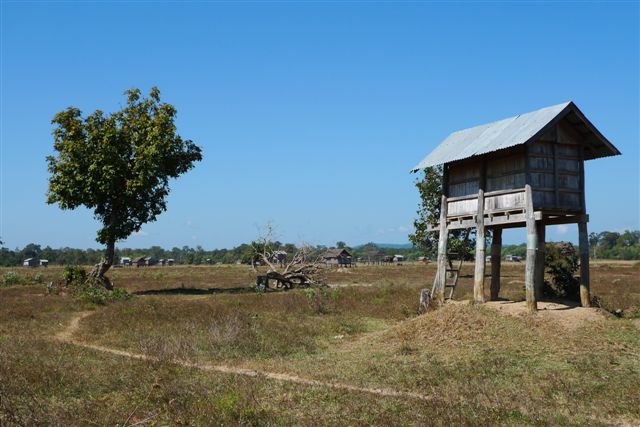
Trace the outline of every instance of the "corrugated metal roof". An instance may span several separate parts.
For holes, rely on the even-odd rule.
[[[584,116],[572,102],[566,102],[528,113],[512,117],[491,123],[455,132],[451,134],[442,142],[424,159],[411,170],[414,172],[429,167],[446,163],[527,143],[542,133],[548,125],[555,123],[555,119],[563,117],[570,112],[574,112],[579,119],[585,123],[588,132],[595,136],[596,141],[603,145],[598,152],[587,158],[601,157],[620,153]]]

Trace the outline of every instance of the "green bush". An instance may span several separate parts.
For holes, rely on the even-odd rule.
[[[23,282],[23,278],[15,272],[13,271],[8,271],[3,275],[2,280],[2,284],[5,286],[9,286],[21,284]]]
[[[34,282],[38,284],[43,284],[44,282],[44,275],[41,273],[37,273],[34,277]]]
[[[128,300],[134,296],[125,290],[120,288],[116,288],[110,291],[104,288],[88,283],[84,283],[75,287],[73,294],[75,298],[85,303],[98,305],[102,305],[119,300]]]
[[[99,305],[103,305],[114,301],[130,299],[133,295],[129,293],[125,290],[120,288],[116,288],[110,291],[87,280],[88,276],[86,270],[79,266],[68,265],[64,267],[63,276],[66,286],[70,287],[75,298],[85,303]]]
[[[69,286],[78,286],[83,285],[87,278],[87,272],[81,266],[67,265],[64,268],[62,275],[66,285]]]
[[[579,256],[574,246],[568,242],[559,242],[555,243],[547,243],[545,251],[545,267],[546,271],[551,277],[550,281],[544,280],[543,294],[548,297],[556,297],[565,298],[573,300],[579,300],[579,280],[574,276],[578,269],[579,265]]]

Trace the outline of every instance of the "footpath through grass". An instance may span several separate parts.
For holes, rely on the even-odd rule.
[[[368,284],[363,286],[262,294],[253,293],[175,294],[140,296],[98,308],[80,322],[73,339],[152,356],[160,361],[139,361],[58,342],[53,337],[67,326],[72,318],[88,308],[64,295],[46,295],[44,285],[0,287],[0,424],[106,425],[141,424],[360,425],[460,425],[514,424],[537,425],[601,425],[640,422],[640,329],[630,320],[603,315],[601,320],[569,329],[541,318],[504,316],[486,308],[455,304],[418,318],[414,313],[423,266],[404,266],[377,270],[373,267],[359,272],[331,272],[334,282]],[[174,359],[237,366],[371,388],[381,387],[436,396],[429,401],[376,395],[202,371],[176,366]],[[628,270],[615,271],[609,274],[624,277]],[[519,285],[505,283],[515,294]],[[205,287],[219,279],[209,279]]]

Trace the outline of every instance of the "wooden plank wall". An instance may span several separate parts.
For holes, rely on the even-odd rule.
[[[474,161],[470,161],[454,163],[450,165],[448,173],[448,184],[449,186],[448,197],[456,197],[469,195],[478,193],[480,181],[481,163],[481,159],[477,159]]]
[[[489,156],[487,160],[487,186],[486,191],[490,192],[493,191],[513,189],[520,188],[524,188],[525,184],[525,159],[523,151],[508,156],[494,157]]]
[[[535,209],[551,209],[577,211],[583,212],[584,208],[582,200],[583,190],[583,157],[581,147],[581,138],[568,123],[560,122],[552,133],[546,135],[528,147],[529,181],[533,189],[533,201]]]
[[[451,217],[466,215],[472,215],[477,212],[478,202],[477,198],[462,200],[454,201],[448,201],[448,216]]]
[[[522,188],[526,185],[525,160],[525,155],[523,149],[507,155],[495,153],[490,153],[486,155],[486,186],[485,191],[489,192],[494,191]],[[481,176],[483,157],[470,161],[451,163],[448,172],[448,197],[459,197],[478,193]]]
[[[482,179],[481,174],[484,168],[486,175],[486,192],[524,188],[525,184],[525,153],[521,146],[507,153],[490,153],[477,159],[449,164],[448,175],[448,195],[452,198],[477,195],[479,190]],[[487,195],[485,202],[485,211],[492,211],[507,210],[524,206],[524,194],[505,194],[493,196]],[[449,202],[449,217],[476,214],[478,203],[476,197],[465,200],[454,200]]]
[[[524,189],[526,184],[531,185],[534,209],[541,209],[584,213],[584,171],[583,138],[567,121],[561,121],[535,143],[525,146],[516,147],[505,152],[488,153],[482,156],[449,164],[447,171],[447,197],[455,199],[448,202],[448,217],[472,215],[477,211],[478,203],[476,197],[463,200],[454,200],[460,197],[477,195],[483,178],[481,174],[486,171],[485,192],[489,193],[503,190]],[[487,193],[485,201],[485,212],[506,210],[523,207],[525,202],[523,192],[493,196]]]

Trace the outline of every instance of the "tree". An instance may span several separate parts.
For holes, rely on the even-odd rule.
[[[614,248],[618,241],[620,237],[620,233],[614,232],[605,231],[599,234],[599,241],[598,245],[603,247],[603,248],[608,250]]]
[[[420,196],[420,203],[417,212],[418,216],[414,221],[414,233],[409,235],[409,240],[426,254],[433,254],[437,248],[438,234],[434,232],[427,231],[429,227],[433,227],[437,225],[439,220],[441,204],[442,186],[442,166],[437,167],[429,167],[424,169],[424,177],[420,180],[416,180],[415,184]]]
[[[346,247],[346,243],[342,241],[338,241],[336,244],[336,246],[338,249],[342,249]]]
[[[22,249],[21,254],[21,258],[25,259],[28,258],[38,258],[41,252],[41,245],[36,244],[32,243],[30,243]]]
[[[438,232],[434,231],[428,231],[428,227],[434,227],[439,223],[441,207],[441,197],[443,193],[442,181],[443,171],[442,166],[428,167],[424,169],[424,177],[420,180],[416,180],[415,184],[420,194],[420,203],[417,212],[418,216],[414,221],[414,233],[408,236],[410,241],[425,254],[433,257],[437,253],[438,239]],[[468,258],[475,244],[475,229],[463,229],[450,231],[448,243],[448,252],[459,252],[464,258]]]
[[[380,257],[381,253],[380,248],[379,248],[372,242],[370,242],[366,244],[359,248],[359,252],[360,252],[366,257],[368,261],[378,261]]]
[[[139,89],[131,89],[125,92],[127,99],[126,106],[121,110],[107,115],[98,109],[84,119],[79,109],[71,107],[55,115],[52,121],[56,156],[46,157],[50,174],[47,200],[49,204],[58,204],[61,209],[74,209],[83,206],[94,210],[94,217],[102,223],[102,228],[98,230],[96,241],[106,246],[105,255],[92,271],[91,278],[97,283],[111,289],[111,283],[104,275],[113,264],[116,241],[127,237],[140,229],[143,224],[154,221],[160,213],[166,210],[166,198],[169,193],[169,178],[175,178],[191,169],[195,162],[202,160],[201,149],[190,140],[184,140],[177,134],[175,125],[176,109],[171,105],[160,101],[160,91],[153,87],[148,97],[142,97]]]
[[[591,232],[589,235],[588,239],[589,241],[589,245],[591,249],[591,254],[594,259],[597,259],[597,248],[599,243],[600,237],[599,233]]]

